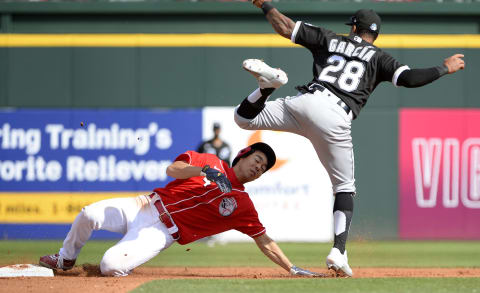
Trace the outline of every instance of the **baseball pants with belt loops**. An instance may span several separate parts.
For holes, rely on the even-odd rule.
[[[238,105],[235,111],[234,118],[239,127],[248,130],[268,130],[285,131],[301,135],[310,140],[321,162],[328,172],[333,188],[333,193],[344,192],[355,192],[354,163],[353,147],[351,133],[352,112],[348,113],[338,104],[339,98],[325,88],[323,91],[317,90],[315,92],[286,97],[267,102],[264,109],[253,119],[247,119],[237,114]]]
[[[59,253],[64,259],[76,259],[81,249],[90,237],[93,230],[106,230],[123,234],[123,238],[105,252],[100,264],[101,274],[113,276],[126,276],[135,268],[155,257],[160,252],[170,246],[174,241],[167,228],[160,220],[158,211],[153,205],[147,194],[135,197],[127,198],[118,198],[103,200],[84,207],[75,219]]]

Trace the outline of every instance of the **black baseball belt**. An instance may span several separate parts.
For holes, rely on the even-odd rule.
[[[168,211],[166,209],[161,198],[158,194],[154,192],[154,193],[150,194],[149,196],[153,202],[154,205],[158,211],[160,215],[159,217],[161,222],[166,226],[170,234],[174,240],[178,240],[180,237],[178,228],[172,218]]]
[[[297,86],[295,87],[298,91],[302,93],[302,94],[309,93],[313,94],[314,92],[318,90],[318,91],[322,92],[327,89],[323,86],[319,84],[315,83],[312,83],[307,86],[308,85]],[[337,97],[338,98],[337,105],[344,109],[348,116],[349,115],[351,111],[350,107],[344,102],[339,98]]]

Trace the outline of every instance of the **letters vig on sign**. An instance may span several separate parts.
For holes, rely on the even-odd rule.
[[[476,126],[480,125],[480,110],[462,109],[405,109],[400,112],[399,167],[399,229],[400,237],[409,239],[434,238],[467,239],[480,239],[480,230],[477,225],[480,221],[480,129]]]

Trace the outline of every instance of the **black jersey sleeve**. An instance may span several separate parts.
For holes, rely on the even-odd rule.
[[[303,46],[311,50],[317,47],[324,45],[326,46],[327,41],[326,40],[327,35],[335,35],[333,32],[320,27],[315,26],[301,21],[298,21],[295,26],[294,30],[292,34],[291,41],[295,43]]]
[[[448,73],[448,69],[445,65],[430,68],[416,69],[406,70],[402,72],[399,76],[398,80],[397,85],[402,86],[409,88],[420,87],[427,84],[432,82],[444,75]]]
[[[377,76],[379,81],[391,81],[396,87],[398,77],[403,71],[409,69],[408,66],[402,64],[386,52],[381,51],[378,61],[377,66],[378,70],[378,74]]]

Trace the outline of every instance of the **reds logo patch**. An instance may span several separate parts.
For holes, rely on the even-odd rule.
[[[226,197],[224,198],[223,198],[219,205],[219,213],[223,216],[228,216],[232,214],[237,207],[237,203],[235,199],[232,197]]]

